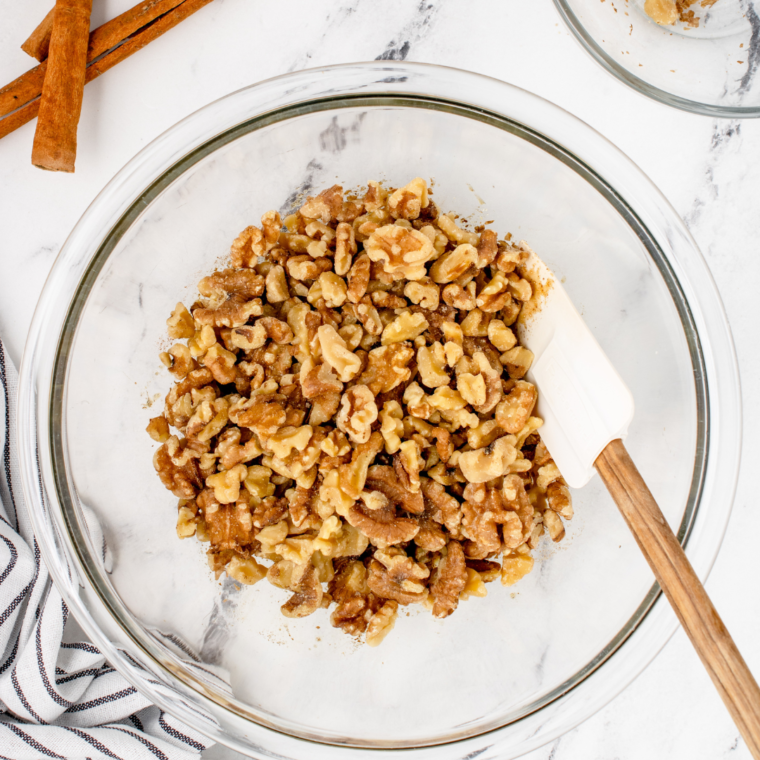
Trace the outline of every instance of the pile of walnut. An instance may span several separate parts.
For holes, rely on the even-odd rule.
[[[281,609],[287,617],[303,617],[332,604],[331,624],[376,646],[393,626],[400,605],[422,603],[441,619],[453,613],[460,599],[486,595],[485,583],[498,577],[509,586],[532,569],[531,552],[545,531],[557,542],[573,512],[567,486],[536,432],[543,422],[533,415],[537,388],[522,379],[534,358],[510,329],[532,292],[530,283],[519,274],[527,249],[499,240],[492,230],[465,231],[430,202],[425,182],[419,178],[391,192],[371,181],[364,198],[345,198],[339,185],[324,191],[283,220],[274,210],[263,215],[261,228],[247,227],[232,244],[230,267],[200,280],[199,299],[189,310],[179,303],[168,321],[170,339],[181,340],[160,356],[177,381],[167,396],[164,414],[151,420],[147,430],[160,444],[153,463],[164,485],[179,499],[178,535],[207,542],[210,568],[246,585],[264,578],[293,594]]]

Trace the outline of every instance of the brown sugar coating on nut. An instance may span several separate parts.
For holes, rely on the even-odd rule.
[[[210,570],[251,586],[264,578],[292,595],[281,604],[284,616],[304,617],[327,607],[332,625],[375,646],[395,627],[399,605],[422,604],[440,619],[455,613],[459,600],[486,595],[486,582],[514,583],[532,568],[531,552],[541,539],[560,541],[573,514],[570,491],[540,437],[541,419],[535,415],[538,391],[525,377],[534,359],[511,328],[523,310],[532,308],[537,286],[523,266],[530,249],[483,226],[472,229],[454,214],[440,214],[423,179],[418,178],[392,189],[371,181],[366,191],[345,194],[339,184],[317,193],[286,217],[270,210],[233,240],[228,264],[201,279],[194,304],[168,304],[168,348],[159,356],[174,380],[161,413],[150,420],[146,431],[159,444],[153,463],[163,485],[177,497],[176,535],[206,542]]]

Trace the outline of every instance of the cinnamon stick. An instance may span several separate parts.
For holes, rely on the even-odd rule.
[[[171,4],[171,9],[155,16],[136,31],[129,31],[131,26],[138,23],[138,16],[132,17],[131,24],[124,27],[125,37],[116,42],[113,50],[91,62],[86,69],[85,80],[86,84],[162,35],[212,0],[153,0],[153,2],[142,4],[93,31],[90,38],[90,49],[99,49],[93,45],[93,37],[98,32],[98,39],[113,39],[116,34],[115,29],[107,30],[105,28],[140,9],[150,6],[152,12]],[[38,114],[40,100],[34,96],[26,99],[26,95],[18,94],[21,90],[14,90],[13,83],[0,90],[0,114],[9,113],[5,118],[0,118],[0,138],[4,137],[35,118]],[[15,104],[4,112],[3,92]]]
[[[87,55],[88,64],[111,49],[148,24],[188,0],[149,0],[139,3],[131,9],[100,26],[90,34]],[[0,116],[4,116],[40,96],[48,64],[43,62],[0,89]]]
[[[51,37],[48,65],[43,86],[37,127],[32,152],[32,164],[40,168],[55,171],[73,172],[75,168],[78,123],[81,111],[87,61],[87,50],[92,0],[57,0]]]
[[[55,7],[54,7],[21,46],[22,50],[32,57],[41,62],[47,58],[52,30]]]

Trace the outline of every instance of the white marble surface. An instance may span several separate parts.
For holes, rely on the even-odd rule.
[[[756,335],[760,306],[756,293],[760,270],[756,241],[760,238],[760,214],[755,212],[760,188],[760,121],[726,122],[673,111],[637,95],[600,70],[563,28],[550,0],[422,0],[387,0],[382,5],[368,0],[290,0],[219,0],[86,88],[76,173],[72,176],[43,173],[30,165],[33,123],[0,142],[0,333],[18,363],[35,303],[57,253],[79,216],[113,174],[149,141],[187,114],[232,90],[281,73],[318,65],[391,57],[456,66],[496,77],[536,92],[581,117],[624,150],[655,181],[689,225],[715,276],[734,332],[744,388],[744,462],[732,519],[707,588],[750,666],[760,674],[760,650],[755,646],[760,617],[755,581],[760,565],[756,544],[760,526],[754,486],[755,464],[760,457],[760,400],[754,391],[760,375]],[[667,756],[673,760],[743,759],[751,757],[684,636],[680,631],[652,664],[623,694],[577,729],[528,756],[532,760],[640,760]],[[48,9],[51,0],[0,1],[0,78],[4,83],[27,69],[31,62],[17,47]],[[97,0],[94,13],[97,24],[130,6],[134,0]],[[206,757],[230,760],[235,754],[216,746]]]

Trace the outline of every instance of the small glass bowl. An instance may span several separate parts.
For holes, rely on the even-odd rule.
[[[417,175],[432,179],[436,205],[529,241],[558,275],[633,392],[638,407],[628,446],[702,579],[713,565],[730,511],[739,461],[740,395],[730,332],[708,269],[676,212],[637,167],[592,129],[557,107],[512,86],[471,73],[420,64],[376,62],[299,72],[237,91],[187,118],[144,149],[102,191],[72,233],[56,262],[36,311],[21,371],[19,426],[23,481],[41,551],[72,613],[114,666],[155,703],[223,743],[254,756],[327,760],[400,756],[436,760],[516,757],[573,727],[609,701],[647,665],[677,627],[626,527],[598,479],[574,494],[576,512],[563,545],[543,544],[535,571],[512,589],[491,584],[487,598],[463,602],[453,617],[437,622],[423,609],[406,609],[381,648],[363,647],[330,626],[326,610],[299,621],[281,617],[282,592],[264,583],[245,588],[212,579],[201,544],[175,537],[176,501],[160,484],[150,462],[154,445],[143,431],[171,384],[156,355],[166,345],[165,320],[178,300],[191,304],[198,279],[220,263],[237,233],[274,205],[285,213],[307,194],[340,181],[348,189],[378,178],[396,186]],[[230,690],[183,661],[156,631],[180,635],[206,663],[229,670]],[[99,518],[114,562],[105,570],[101,545],[88,531],[85,504]]]
[[[760,30],[760,0],[719,0],[709,8],[696,1],[690,8],[698,22],[698,27],[680,22],[673,26],[659,26],[645,13],[643,0],[554,0],[560,15],[586,51],[606,70],[639,92],[665,104],[700,114],[729,118],[755,118],[760,116],[760,77],[758,73],[758,49]]]

